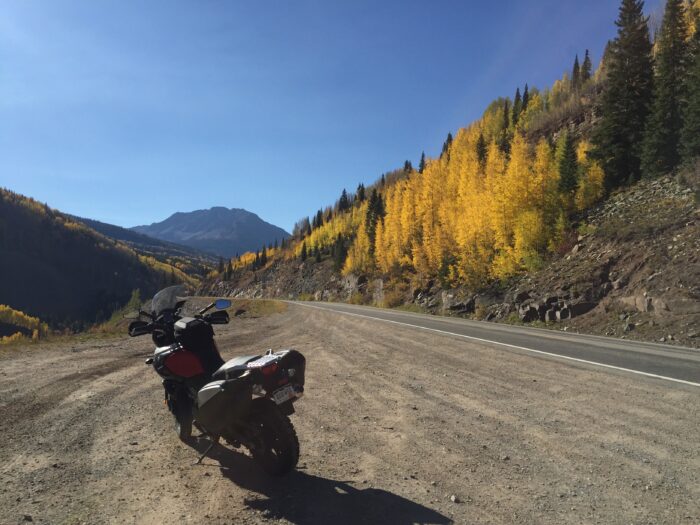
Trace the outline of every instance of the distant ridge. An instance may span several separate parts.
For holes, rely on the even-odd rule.
[[[213,207],[209,209],[189,212],[177,212],[161,222],[130,228],[134,231],[165,241],[182,245],[227,258],[249,251],[255,251],[263,246],[282,241],[291,235],[286,231],[261,219],[258,215],[243,209],[219,207]]]
[[[73,219],[86,225],[96,231],[106,236],[126,243],[131,246],[144,252],[153,252],[173,257],[201,258],[210,262],[215,262],[215,258],[209,254],[200,250],[184,245],[161,240],[133,230],[91,219],[69,215]]]

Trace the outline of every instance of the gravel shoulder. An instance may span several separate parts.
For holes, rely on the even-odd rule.
[[[572,523],[700,523],[700,389],[693,387],[511,352],[452,337],[293,305],[282,312],[214,327],[224,357],[293,346],[308,358],[306,394],[292,419],[303,447],[298,471],[283,479],[266,478],[247,455],[219,447],[202,466],[193,466],[197,451],[177,441],[156,374],[142,362],[152,349],[148,338],[105,340],[16,349],[0,356],[0,524],[24,523],[27,516],[35,523],[67,524],[134,523],[366,523]]]

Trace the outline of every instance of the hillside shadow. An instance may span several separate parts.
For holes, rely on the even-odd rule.
[[[378,488],[357,488],[348,482],[320,477],[297,470],[284,477],[278,478],[269,476],[248,456],[223,446],[215,446],[204,461],[204,468],[219,468],[223,476],[242,488],[263,496],[246,498],[245,503],[250,508],[264,513],[266,519],[285,519],[297,525],[334,524],[334,525],[377,524],[391,523],[396,525],[451,524],[452,520],[436,511],[398,495]],[[202,453],[207,445],[207,441],[199,441],[191,445]]]

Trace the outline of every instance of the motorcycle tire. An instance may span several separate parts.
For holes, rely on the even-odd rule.
[[[253,457],[262,467],[265,472],[274,476],[281,476],[289,473],[296,467],[300,451],[299,442],[294,428],[289,418],[280,412],[276,405],[266,402],[258,405],[251,415],[251,423],[258,431],[258,441],[256,445],[251,451]]]
[[[174,412],[175,424],[175,429],[180,440],[184,442],[190,441],[192,436],[193,417],[191,409],[183,404],[176,405]]]

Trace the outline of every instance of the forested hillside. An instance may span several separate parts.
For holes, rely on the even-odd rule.
[[[437,158],[422,157],[416,169],[409,163],[367,187],[361,184],[353,194],[344,190],[338,202],[297,223],[292,238],[278,249],[270,246],[230,261],[218,277],[225,289],[244,292],[251,284],[265,280],[266,271],[279,271],[280,265],[303,265],[298,278],[309,280],[315,266],[322,273],[332,266],[335,272],[362,281],[380,277],[384,298],[394,290],[416,290],[436,281],[443,290],[461,288],[475,291],[506,284],[513,278],[537,271],[570,251],[585,228],[584,212],[619,189],[660,175],[694,171],[700,151],[700,32],[696,30],[700,13],[700,1],[667,0],[663,21],[653,41],[642,1],[622,0],[619,12],[617,37],[609,42],[597,68],[587,50],[572,59],[572,68],[549,89],[539,90],[525,84],[511,98],[494,100],[479,120],[448,136]],[[297,295],[298,287],[279,285],[267,294]],[[376,296],[369,293],[350,299],[376,303]]]
[[[85,225],[99,233],[105,236],[125,244],[142,255],[149,256],[178,268],[184,272],[197,278],[203,277],[208,272],[210,267],[215,266],[218,260],[215,256],[186,246],[156,239],[129,229],[91,219],[70,216],[70,218]]]
[[[0,309],[0,323],[17,327],[19,332],[32,335],[33,331],[45,331],[39,320],[55,329],[67,328],[76,330],[109,317],[113,311],[127,303],[134,289],[139,289],[145,298],[160,287],[172,283],[185,281],[194,284],[195,280],[177,268],[148,256],[140,255],[122,243],[104,236],[65,215],[39,202],[0,188],[0,304],[10,308]],[[2,335],[9,330],[5,325]]]

